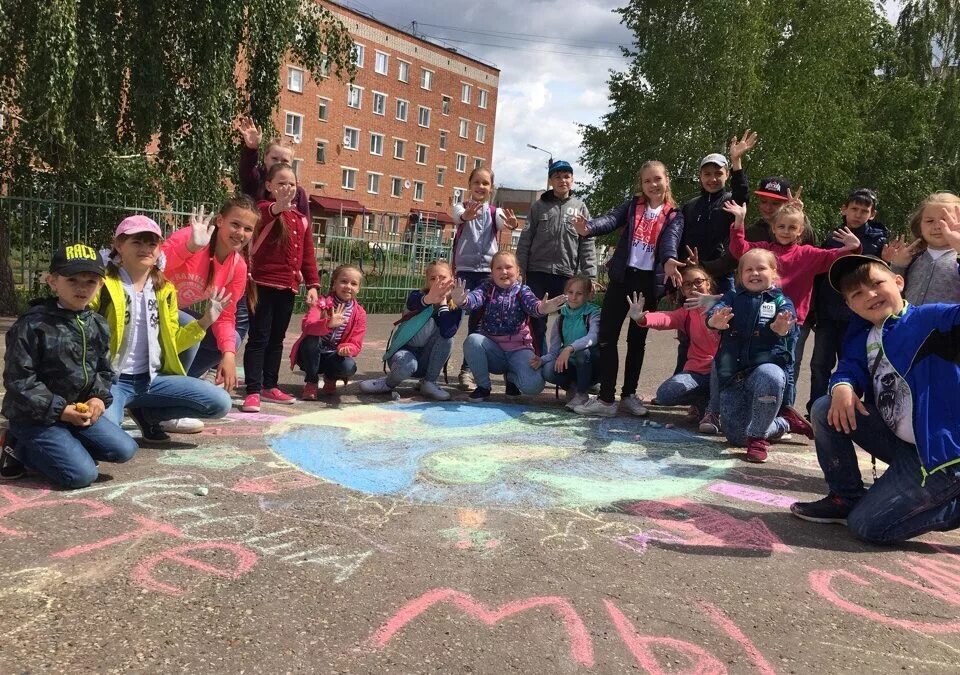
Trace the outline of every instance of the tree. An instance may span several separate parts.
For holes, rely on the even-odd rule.
[[[345,26],[322,5],[306,0],[54,0],[38,3],[27,0],[4,0],[0,8],[0,102],[8,120],[0,131],[0,176],[6,194],[36,187],[56,196],[78,189],[112,190],[132,201],[143,195],[160,195],[165,199],[219,200],[224,191],[225,168],[236,165],[236,142],[232,124],[240,114],[250,114],[262,128],[272,129],[272,114],[279,102],[281,65],[289,58],[299,62],[318,80],[327,68],[337,77],[353,77],[352,41]],[[12,273],[9,267],[10,228],[0,222],[0,312],[15,311]]]

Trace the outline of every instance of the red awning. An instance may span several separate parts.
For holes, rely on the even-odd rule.
[[[357,201],[323,196],[311,195],[310,200],[313,205],[321,210],[336,213],[344,213],[359,214],[364,213],[368,210]]]
[[[419,215],[422,220],[433,220],[441,224],[454,225],[454,220],[447,213],[441,212],[411,209],[410,213]]]

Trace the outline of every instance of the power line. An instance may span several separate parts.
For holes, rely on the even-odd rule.
[[[478,42],[466,40],[457,40],[440,36],[426,35],[422,35],[422,37],[448,42],[481,46],[494,47],[516,51],[551,54],[577,56],[585,58],[622,59],[622,55],[616,55],[590,54],[582,52],[573,52],[550,50],[545,50],[524,48],[508,45]]]
[[[555,35],[552,36],[523,33],[517,33],[497,31],[489,31],[471,30],[457,27],[418,22],[419,25],[454,31],[460,33],[465,33],[510,39],[527,41],[531,38],[535,38],[556,44],[573,46],[580,45],[596,45],[612,47],[621,47],[621,43],[587,40],[561,40]]]

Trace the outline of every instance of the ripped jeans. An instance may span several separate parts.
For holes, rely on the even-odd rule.
[[[723,429],[729,442],[736,446],[746,446],[750,438],[768,439],[788,431],[789,425],[787,421],[778,415],[783,399],[787,376],[783,368],[777,365],[768,363],[758,367],[742,378],[736,377],[720,390],[720,415],[723,422]]]

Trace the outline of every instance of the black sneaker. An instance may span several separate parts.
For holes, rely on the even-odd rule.
[[[13,438],[9,431],[5,429],[0,434],[0,480],[13,480],[21,478],[25,473],[25,466],[16,457],[13,452]]]
[[[140,429],[141,433],[142,439],[149,442],[165,442],[171,439],[170,435],[163,431],[159,423],[150,423],[145,420],[142,410],[138,409],[127,409],[127,413]]]
[[[505,390],[506,395],[514,397],[523,395],[519,388],[513,383],[507,380]]]
[[[856,502],[834,495],[829,495],[817,501],[805,503],[797,502],[791,505],[790,510],[797,517],[811,522],[827,524],[831,523],[846,524],[848,515],[853,509]]]
[[[468,400],[471,402],[475,402],[486,401],[490,395],[491,389],[478,386],[469,395]]]

